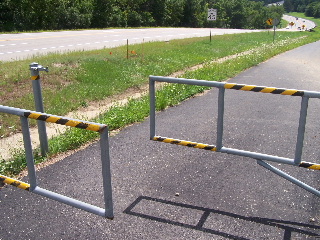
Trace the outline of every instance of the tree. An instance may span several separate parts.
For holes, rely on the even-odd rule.
[[[14,29],[14,25],[12,11],[11,4],[10,6],[10,1],[6,0],[5,0],[1,2],[0,3],[0,31],[9,31]]]
[[[269,12],[268,8],[264,7],[262,2],[250,2],[249,5],[247,12],[248,16],[247,19],[247,23],[246,28],[260,29],[265,27],[265,22],[269,17]]]
[[[205,1],[201,0],[186,0],[184,4],[183,19],[183,26],[190,27],[202,27],[205,20],[206,15],[205,12]]]
[[[113,10],[114,0],[94,0],[93,7],[93,11],[91,25],[92,27],[103,28],[111,26],[111,21],[112,23],[111,17]]]
[[[184,12],[185,0],[165,0],[165,9],[163,22],[164,26],[173,26],[175,27],[180,26],[182,25],[183,17]]]
[[[283,5],[286,12],[292,12],[294,10],[294,6],[293,5],[292,0],[285,0],[284,3],[284,5]]]
[[[309,4],[308,4],[305,10],[305,15],[309,17],[314,17],[319,18],[320,16],[320,2],[313,2]]]

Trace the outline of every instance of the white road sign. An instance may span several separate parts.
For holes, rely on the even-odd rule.
[[[217,9],[208,9],[208,16],[207,20],[210,21],[215,21],[217,16]]]

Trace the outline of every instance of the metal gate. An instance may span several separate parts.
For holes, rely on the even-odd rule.
[[[10,107],[0,105],[0,112],[20,116],[25,151],[28,171],[29,180],[30,184],[19,181],[0,174],[0,182],[6,183],[17,187],[69,205],[95,214],[106,218],[113,219],[113,206],[112,193],[111,180],[110,165],[108,131],[107,125],[62,117],[48,114]],[[34,119],[41,121],[49,122],[93,131],[100,133],[100,146],[101,152],[102,172],[104,196],[104,201],[105,209],[53,192],[39,187],[37,183],[37,180],[32,149],[30,134],[28,118]]]
[[[307,162],[301,160],[304,140],[308,103],[310,98],[320,98],[320,92],[306,91],[260,86],[221,82],[178,78],[163,77],[159,76],[149,76],[149,83],[150,105],[150,139],[156,141],[203,149],[207,150],[252,158],[257,160],[257,163],[278,175],[306,190],[320,197],[320,191],[304,183],[267,163],[266,161],[276,162],[315,170],[320,170],[320,164]],[[230,89],[248,91],[267,93],[296,96],[301,96],[301,105],[299,123],[294,159],[287,158],[237,149],[225,147],[223,145],[223,128],[224,114],[225,92],[226,89]],[[156,125],[155,121],[156,103],[156,99],[155,82],[162,82],[184,84],[219,88],[218,101],[217,134],[216,145],[198,143],[171,138],[159,136],[156,135]]]

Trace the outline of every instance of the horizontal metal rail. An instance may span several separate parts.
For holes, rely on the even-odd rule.
[[[320,92],[290,89],[251,85],[232,83],[208,81],[204,80],[177,78],[156,76],[149,76],[149,83],[150,105],[150,139],[156,141],[203,149],[240,156],[248,157],[257,160],[260,165],[266,167],[266,163],[262,161],[268,161],[286,164],[311,169],[316,170],[320,170],[320,164],[307,162],[301,160],[304,138],[308,104],[309,98],[320,98]],[[223,129],[225,89],[235,90],[248,91],[293,96],[298,96],[302,98],[301,105],[299,123],[295,153],[294,159],[286,158],[272,155],[225,147],[223,145]],[[193,85],[219,88],[218,103],[217,136],[215,145],[187,141],[178,139],[159,136],[156,135],[155,113],[156,99],[155,82],[162,82]],[[301,187],[308,191],[313,193],[319,196],[320,192],[296,179],[289,177],[281,171],[275,168],[267,167],[270,170],[274,173],[279,175]]]
[[[94,131],[99,132],[104,130],[107,126],[108,125],[96,123],[74,119],[62,117],[60,116],[43,113],[28,110],[0,105],[0,112],[11,114],[19,116],[23,116],[27,118],[58,124],[63,125]]]
[[[215,145],[204,144],[200,143],[193,142],[182,140],[170,138],[163,137],[159,136],[155,136],[153,139],[153,140],[162,142],[174,144],[181,145],[189,147],[197,148],[202,149],[214,151],[217,151],[217,149]]]
[[[0,175],[0,183],[5,183],[16,187],[25,190],[35,193],[40,195],[63,203],[84,210],[95,214],[101,216],[105,217],[105,209],[97,207],[93,205],[82,202],[65,196],[60,194],[55,193],[39,187],[35,187],[32,191],[30,188],[30,184],[2,175]]]
[[[155,136],[152,140],[161,142],[174,144],[184,146],[201,149],[224,153],[241,156],[248,157],[255,159],[265,160],[275,162],[291,165],[297,165],[294,163],[294,159],[280,157],[272,155],[264,154],[236,149],[223,147],[219,150],[217,149],[215,145],[206,144],[194,142],[183,140],[159,136]],[[316,170],[320,170],[320,164],[307,162],[302,162],[297,166],[301,167]]]
[[[320,98],[320,92],[290,89],[271,87],[251,85],[239,84],[236,83],[218,82],[203,80],[192,79],[178,78],[167,77],[157,76],[150,76],[148,80],[155,82],[163,82],[183,84],[192,85],[212,87],[230,89],[236,90],[249,91],[265,93],[279,94],[283,95],[296,96],[305,96],[311,98]]]
[[[74,119],[66,118],[54,115],[16,108],[0,105],[0,112],[16,115],[20,117],[21,122],[24,145],[25,148],[28,173],[30,183],[25,183],[15,179],[0,175],[0,183],[5,183],[49,198],[66,204],[104,217],[110,219],[114,218],[113,210],[112,191],[111,180],[110,161],[109,150],[108,129],[107,125]],[[28,118],[48,122],[98,132],[100,133],[100,145],[102,168],[102,176],[104,196],[104,201],[105,209],[65,196],[39,187],[37,184],[37,180],[35,168],[29,127]]]
[[[0,175],[0,183],[5,183],[16,187],[21,189],[29,191],[30,187],[30,184],[24,182],[11,178],[8,177],[3,175]]]

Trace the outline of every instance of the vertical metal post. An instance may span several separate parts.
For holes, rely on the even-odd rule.
[[[303,146],[304,140],[305,129],[307,114],[308,105],[309,97],[303,96],[301,101],[301,105],[299,123],[298,132],[296,145],[295,156],[294,161],[297,165],[301,163],[301,159]]]
[[[129,59],[129,40],[127,38],[127,59]]]
[[[217,135],[216,146],[218,152],[222,147],[223,135],[223,128],[224,110],[224,101],[225,89],[224,87],[220,87],[219,89],[218,102],[218,111],[217,128]]]
[[[156,109],[155,88],[155,81],[149,78],[149,89],[150,107],[150,139],[152,140],[155,135],[155,113]]]
[[[34,159],[32,149],[32,145],[30,135],[28,119],[24,117],[21,116],[20,118],[22,129],[23,138],[25,150],[27,165],[29,179],[30,185],[30,191],[33,191],[36,187],[37,186],[36,173],[34,163]]]
[[[44,112],[43,100],[41,88],[41,83],[40,78],[39,71],[48,71],[48,69],[43,67],[37,63],[31,63],[30,66],[31,75],[34,98],[35,106],[37,112]],[[39,136],[41,152],[42,156],[45,156],[48,152],[48,142],[46,130],[46,123],[43,121],[37,121]]]
[[[109,148],[108,131],[108,127],[105,127],[100,134],[100,143],[101,155],[102,167],[103,187],[104,192],[105,210],[105,217],[111,219],[113,219],[114,215],[113,211],[112,190],[111,180],[110,159]]]
[[[276,26],[273,26],[274,33],[273,36],[273,44],[275,40],[276,30]]]

